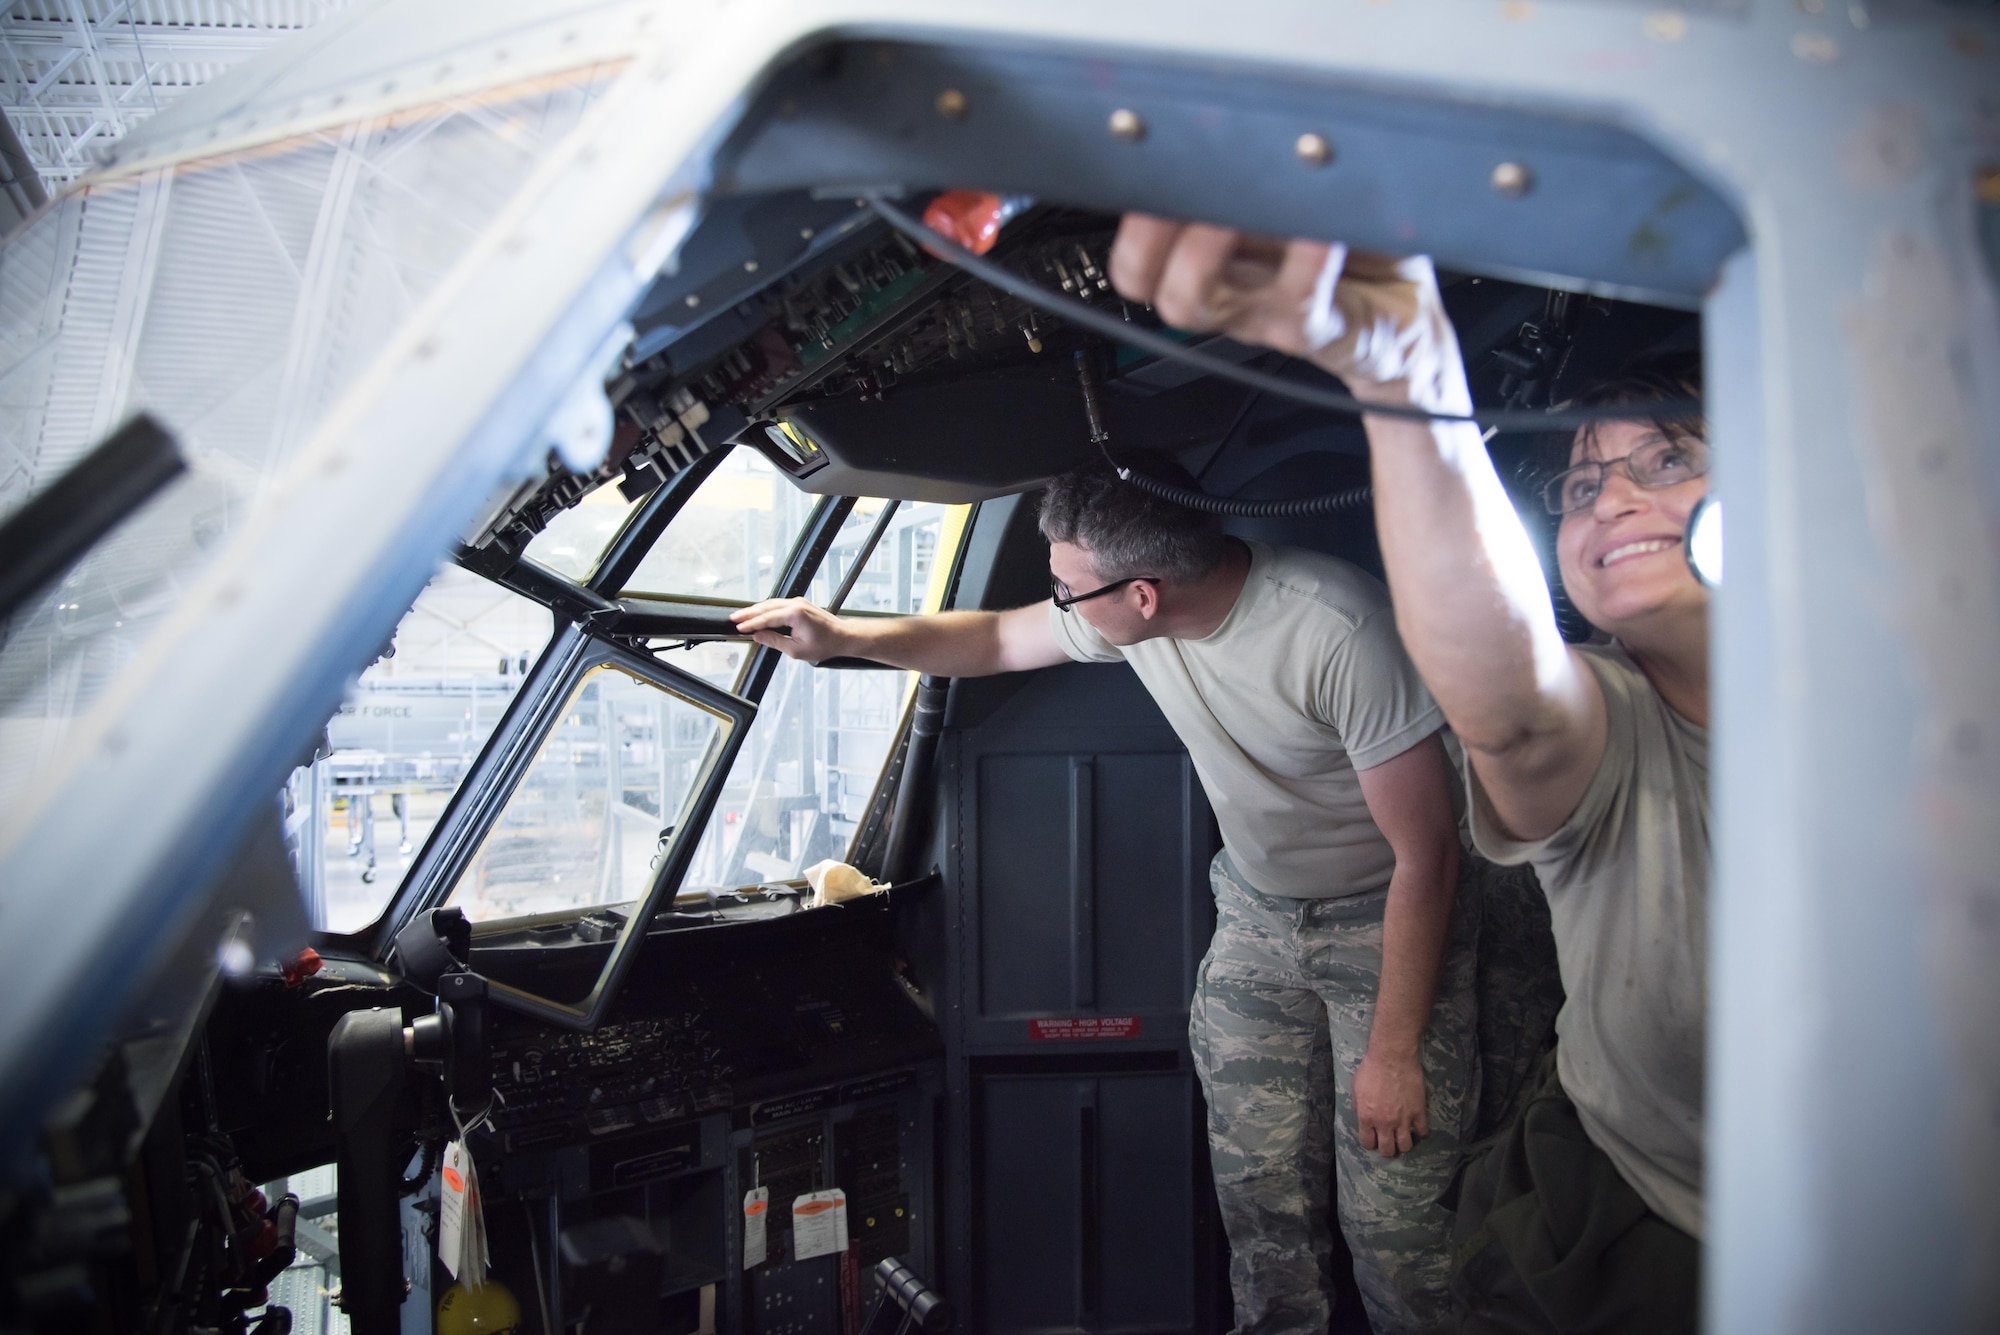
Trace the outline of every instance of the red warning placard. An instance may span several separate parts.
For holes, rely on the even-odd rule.
[[[1133,1039],[1141,1036],[1141,1019],[1135,1016],[1090,1016],[1078,1017],[1034,1019],[1028,1022],[1030,1039],[1034,1041],[1064,1041],[1110,1039]]]

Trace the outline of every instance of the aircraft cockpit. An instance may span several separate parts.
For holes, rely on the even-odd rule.
[[[1410,6],[1027,9],[976,19],[941,6],[379,5],[349,10],[160,113],[0,244],[0,431],[24,462],[0,484],[10,554],[68,545],[0,609],[0,1136],[0,1330],[841,1334],[1230,1329],[1230,1272],[1187,1035],[1189,997],[1216,918],[1206,870],[1222,836],[1189,753],[1130,670],[1089,663],[957,680],[848,656],[808,665],[745,637],[730,614],[791,597],[858,619],[1017,608],[1050,596],[1036,494],[1055,477],[1097,463],[1217,515],[1231,537],[1324,552],[1381,577],[1365,430],[1340,381],[1299,356],[1173,327],[1110,280],[1119,219],[1132,211],[1432,258],[1490,452],[1574,644],[1594,633],[1562,593],[1542,486],[1568,447],[1568,394],[1640,357],[1700,364],[1731,524],[1729,581],[1716,589],[1718,943],[1710,1005],[1710,1327],[1769,1330],[1848,1257],[1857,1313],[1897,1310],[1968,1330],[1991,1301],[1951,1237],[2000,1237],[1912,1145],[1873,1147],[1923,1264],[1819,1219],[1850,1110],[1760,1168],[1759,1109],[1812,1109],[1857,1052],[1944,1106],[1984,1088],[1976,940],[1902,923],[1886,944],[1861,909],[1885,864],[1964,867],[1984,834],[1921,805],[1923,793],[1993,791],[1968,755],[1857,733],[1865,773],[1802,772],[1821,718],[1984,719],[1994,676],[1933,674],[2000,605],[1927,622],[1892,652],[1888,593],[1854,594],[1856,552],[1921,584],[1991,509],[1996,201],[1991,166],[1991,15],[1847,21],[1817,5],[1462,4],[1450,24]],[[1894,1052],[1771,995],[1783,974],[1845,1016],[1893,995],[1928,1037]],[[1866,600],[1867,643],[1839,662],[1815,651]],[[1932,812],[1851,848],[1857,809]],[[1903,470],[1899,411],[1943,462]],[[1756,1261],[1797,1229],[1819,1239],[1782,1268]],[[1558,1004],[1494,973],[1494,1004]],[[1859,112],[1861,70],[1894,94]],[[1351,1300],[1330,1329],[1369,1329]]]

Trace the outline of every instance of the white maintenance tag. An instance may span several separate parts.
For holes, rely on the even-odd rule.
[[[466,1170],[470,1161],[461,1141],[453,1140],[445,1147],[440,1170],[440,1204],[438,1238],[438,1254],[441,1262],[455,1279],[460,1278],[464,1260],[467,1189]]]
[[[464,1156],[463,1173],[466,1186],[464,1258],[464,1268],[456,1277],[469,1288],[478,1288],[486,1283],[490,1257],[483,1217],[483,1198],[478,1181],[473,1158],[468,1151]]]
[[[477,1288],[486,1282],[489,1259],[481,1196],[473,1159],[461,1140],[449,1141],[441,1159],[438,1252],[440,1261],[460,1283],[469,1288]]]
[[[767,1187],[758,1187],[746,1193],[744,1200],[743,1269],[748,1270],[764,1263],[767,1258],[767,1238],[769,1191]]]
[[[844,1252],[849,1244],[844,1191],[835,1188],[801,1195],[793,1201],[793,1256],[798,1260]]]

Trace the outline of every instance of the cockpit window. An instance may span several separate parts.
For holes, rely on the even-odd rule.
[[[735,448],[695,492],[639,565],[623,592],[747,603],[768,597],[775,588],[799,534],[818,498],[798,491],[755,449]]]
[[[825,858],[847,860],[902,724],[917,674],[879,670],[823,671],[791,659],[780,662],[698,847],[682,892],[731,890],[796,879],[806,867]],[[848,610],[906,614],[940,609],[951,562],[971,509],[924,503],[898,505],[883,527],[884,501],[862,501],[844,526],[815,580],[812,597],[825,603],[846,580],[857,559],[865,561],[844,606]],[[879,538],[864,556],[866,542],[880,529]]]
[[[722,716],[613,665],[591,668],[573,688],[559,719],[447,901],[476,921],[627,902],[641,897],[665,852],[704,761],[728,721]]]
[[[638,503],[627,499],[616,481],[594,489],[573,507],[557,513],[526,547],[524,555],[546,569],[581,583],[589,577],[608,546],[623,528]]]
[[[830,606],[844,589],[838,605],[843,612],[911,613],[920,610],[935,563],[940,535],[950,507],[936,503],[860,498],[842,527],[813,581],[809,596],[823,606]]]
[[[294,771],[284,791],[286,835],[314,927],[337,933],[356,932],[375,920],[398,885],[553,632],[549,610],[455,566],[446,566],[427,586],[398,627],[391,652],[365,671],[327,726],[324,745],[313,762]]]
[[[820,671],[789,658],[779,666],[703,836],[683,887],[686,892],[737,889],[798,878],[807,867],[825,858],[845,859],[896,735],[914,673],[870,671]]]

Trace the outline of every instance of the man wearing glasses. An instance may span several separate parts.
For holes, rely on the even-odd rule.
[[[1219,922],[1195,992],[1189,1037],[1209,1105],[1212,1164],[1228,1237],[1239,1331],[1323,1333],[1331,1313],[1329,1179],[1338,1163],[1339,1214],[1368,1316],[1380,1334],[1442,1330],[1448,1321],[1449,1213],[1440,1202],[1472,1131],[1477,1095],[1471,914],[1452,914],[1461,855],[1441,715],[1400,644],[1385,588],[1358,568],[1330,556],[1225,538],[1216,520],[1130,489],[1101,465],[1056,480],[1039,511],[1054,584],[1050,601],[1000,613],[963,611],[889,620],[838,618],[803,600],[769,600],[734,614],[740,630],[796,659],[856,656],[944,676],[975,676],[1083,661],[1130,663],[1187,747],[1222,829],[1224,848],[1210,868]]]
[[[1455,1293],[1465,1332],[1693,1332],[1699,1315],[1707,898],[1709,894],[1707,596],[1682,553],[1691,514],[1706,492],[1709,454],[1693,368],[1656,364],[1593,388],[1580,401],[1622,410],[1565,441],[1564,468],[1544,489],[1544,507],[1560,517],[1555,553],[1567,597],[1609,643],[1571,647],[1560,636],[1541,568],[1473,424],[1366,415],[1378,531],[1403,637],[1465,749],[1473,843],[1500,863],[1532,863],[1547,894],[1565,991],[1554,1060],[1518,1118],[1466,1172],[1457,1200]],[[1182,328],[1222,330],[1316,361],[1366,403],[1463,417],[1472,406],[1462,360],[1430,263],[1134,215],[1125,218],[1108,267],[1120,292]]]

